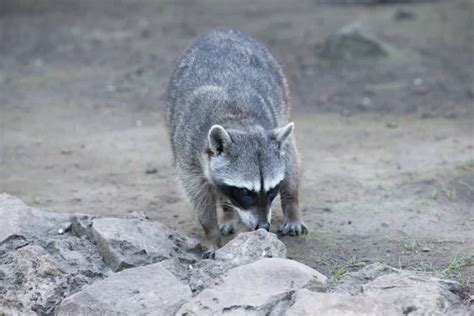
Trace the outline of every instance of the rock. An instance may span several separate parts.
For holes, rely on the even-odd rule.
[[[199,242],[162,224],[151,221],[142,213],[130,213],[127,218],[101,218],[84,215],[73,216],[71,231],[65,214],[57,214],[26,206],[22,201],[3,193],[0,197],[0,219],[6,223],[1,231],[0,254],[0,315],[7,314],[111,315],[148,314],[164,315],[171,314],[267,314],[275,315],[294,314],[339,315],[408,314],[412,315],[431,314],[469,314],[468,307],[462,303],[466,296],[460,284],[435,274],[401,270],[378,263],[367,266],[357,272],[347,273],[327,288],[327,278],[311,268],[295,261],[286,259],[286,247],[276,236],[263,230],[240,234],[221,249],[216,251],[216,260],[198,260],[201,250]],[[130,268],[124,271],[111,273],[109,266],[115,271]],[[58,234],[58,227],[64,229]]]
[[[95,274],[99,275],[105,272],[105,267],[102,262],[102,259],[95,247],[89,241],[78,238],[69,233],[68,229],[64,228],[70,224],[69,214],[55,213],[28,206],[19,199],[10,195],[4,193],[0,195],[0,222],[7,224],[0,231],[0,263],[2,263],[2,259],[10,253],[27,245],[33,245],[40,246],[54,259],[56,263],[64,272],[72,274],[78,273]]]
[[[53,313],[64,297],[75,291],[84,285],[104,277],[108,272],[100,255],[94,245],[87,240],[78,238],[65,230],[58,235],[58,228],[64,227],[69,219],[69,215],[50,212],[28,206],[18,199],[7,194],[0,194],[0,220],[2,224],[0,247],[0,313],[15,314],[31,314],[35,312],[39,314]]]
[[[223,261],[218,261],[210,259],[206,259],[200,261],[195,265],[193,267],[190,274],[189,285],[193,293],[196,294],[200,292],[206,288],[209,288],[222,282],[222,278],[228,270],[236,266],[231,263]]]
[[[98,281],[90,285],[85,287],[79,292],[69,297],[63,301],[58,311],[58,315],[169,315],[173,315],[180,307],[183,304],[191,298],[191,290],[169,271],[164,267],[162,262],[154,264],[125,270],[114,274],[106,279]]]
[[[279,240],[275,234],[266,231],[262,229],[253,231],[241,233],[215,252],[215,259],[218,260],[231,262],[235,266],[237,266],[253,262],[266,257],[286,258],[286,246]]]
[[[279,240],[275,234],[262,230],[241,233],[221,248],[216,251],[215,256],[215,260],[203,260],[197,263],[192,269],[189,284],[194,294],[201,291],[205,288],[211,287],[221,282],[222,278],[229,269],[239,266],[254,262],[264,257],[286,258],[286,246]]]
[[[0,244],[12,236],[23,236],[24,238],[37,239],[49,235],[56,235],[59,227],[69,220],[69,216],[65,214],[58,214],[30,207],[19,199],[3,192],[0,196],[0,223],[2,223],[2,228],[0,231]]]
[[[292,298],[293,303],[287,310],[287,315],[404,315],[400,309],[386,303],[381,299],[373,298],[369,298],[362,296],[352,296],[347,294],[331,293],[323,293],[313,292],[306,289],[302,289],[296,291]]]
[[[379,277],[372,281],[362,286],[364,294],[369,297],[379,297],[391,305],[399,307],[401,312],[409,310],[416,311],[416,314],[426,315],[433,314],[446,314],[464,310],[461,297],[462,289],[459,283],[434,277],[430,274],[424,273],[417,273],[409,271],[404,271]]]
[[[108,266],[114,271],[119,271],[127,268],[145,265],[158,262],[167,259],[178,257],[191,261],[196,261],[198,254],[202,251],[200,243],[196,240],[178,231],[160,223],[149,220],[145,218],[135,216],[131,218],[102,218],[85,215],[76,215],[71,218],[73,232],[79,236],[86,235],[92,242],[96,243],[99,250]]]
[[[358,60],[362,60],[385,57],[389,56],[392,50],[389,46],[377,38],[373,35],[358,22],[346,26],[337,32],[329,36],[326,40],[322,48],[321,53],[322,57],[334,60],[343,60],[347,61]]]
[[[345,274],[340,280],[330,291],[354,295],[372,303],[376,306],[380,306],[380,300],[388,306],[392,306],[396,308],[398,314],[413,312],[413,315],[433,315],[456,314],[463,315],[468,313],[467,308],[463,303],[463,290],[460,284],[454,281],[443,279],[435,274],[395,269],[379,263],[375,263],[368,266],[357,272]],[[360,313],[361,311],[353,310]]]
[[[396,11],[394,14],[394,18],[397,22],[398,21],[412,20],[416,18],[416,14],[414,12],[404,9],[400,8],[396,10]]]
[[[362,284],[364,284],[381,276],[392,273],[396,273],[398,270],[381,263],[373,263],[356,272],[346,273],[344,276],[331,286],[330,291],[334,292],[351,294],[352,295],[360,294]]]
[[[228,311],[237,314],[267,314],[272,312],[285,310],[290,303],[291,296],[294,291],[308,286],[314,290],[324,290],[327,278],[315,270],[293,260],[278,258],[264,258],[255,262],[230,269],[222,278],[222,283],[216,285],[201,292],[179,310],[177,314],[206,315],[223,314]]]
[[[0,263],[0,313],[11,314],[45,314],[52,313],[62,299],[77,287],[89,282],[86,277],[72,279],[68,274],[59,267],[54,258],[49,255],[43,248],[33,245],[27,245],[7,255]]]
[[[160,262],[161,266],[173,274],[173,275],[184,283],[188,284],[189,283],[190,275],[192,268],[192,264],[189,262],[181,258],[172,258],[174,259],[170,259],[164,260]]]
[[[158,170],[157,168],[150,167],[146,169],[145,173],[148,174],[155,174],[159,171]]]

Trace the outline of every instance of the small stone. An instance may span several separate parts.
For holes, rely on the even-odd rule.
[[[392,48],[377,38],[358,22],[345,26],[337,32],[329,36],[325,42],[321,51],[321,56],[325,58],[336,60],[347,60],[345,61],[357,60],[386,57],[391,54]]]
[[[373,107],[373,103],[371,99],[368,97],[364,97],[358,105],[358,107],[362,110],[368,110],[372,108]]]
[[[421,86],[423,83],[423,79],[421,78],[417,78],[413,80],[414,87],[415,86]]]
[[[397,21],[399,21],[412,20],[416,18],[416,14],[414,12],[399,8],[400,9],[397,9],[394,15],[394,19]]]
[[[63,223],[58,230],[58,234],[61,235],[70,230],[72,226],[72,224],[69,220],[68,222]]]
[[[147,167],[146,171],[144,172],[147,174],[156,174],[158,171],[158,169],[154,167]]]

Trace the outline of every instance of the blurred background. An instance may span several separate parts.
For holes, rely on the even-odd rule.
[[[195,36],[213,27],[226,25],[240,29],[265,43],[283,67],[290,85],[297,141],[303,160],[301,204],[310,234],[302,238],[284,237],[290,256],[328,275],[341,269],[354,270],[370,262],[379,261],[414,270],[439,271],[459,280],[467,287],[474,282],[474,31],[474,2],[466,0],[438,1],[281,1],[234,1],[2,0],[0,8],[0,190],[20,197],[27,203],[56,211],[120,216],[135,211],[203,238],[198,221],[177,190],[167,133],[164,122],[167,83],[175,62]],[[273,228],[282,221],[281,212],[276,210]]]

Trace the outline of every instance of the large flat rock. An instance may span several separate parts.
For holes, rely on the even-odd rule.
[[[73,231],[80,236],[85,235],[93,242],[97,244],[99,250],[108,266],[114,271],[119,271],[127,268],[146,265],[168,259],[177,257],[188,260],[192,262],[196,261],[201,251],[201,244],[197,240],[186,235],[161,223],[148,220],[144,217],[137,216],[132,218],[104,218],[85,215],[75,215],[71,218]]]
[[[172,315],[192,296],[190,288],[169,271],[162,263],[158,263],[145,266],[128,269],[114,274],[106,279],[98,281],[89,286],[84,287],[81,291],[65,299],[59,308],[58,315]]]
[[[284,310],[293,291],[306,287],[324,290],[327,278],[312,268],[292,260],[279,258],[265,258],[252,263],[230,269],[222,279],[222,283],[202,291],[179,310],[178,314],[207,315],[218,315],[226,313],[235,314],[265,314],[277,310]]]

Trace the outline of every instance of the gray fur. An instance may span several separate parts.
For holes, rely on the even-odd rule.
[[[297,152],[292,134],[293,125],[288,124],[289,104],[288,90],[285,78],[279,65],[264,46],[248,36],[236,30],[222,28],[213,30],[197,38],[188,49],[177,65],[171,79],[168,91],[169,102],[168,111],[168,125],[178,177],[187,197],[197,212],[201,223],[208,237],[218,246],[220,242],[220,235],[217,222],[216,204],[227,200],[217,188],[220,183],[228,183],[253,185],[255,190],[264,190],[265,183],[283,176],[284,180],[280,191],[285,200],[283,206],[290,200],[293,206],[284,209],[286,225],[299,226],[299,232],[305,231],[298,208],[298,165]]]

